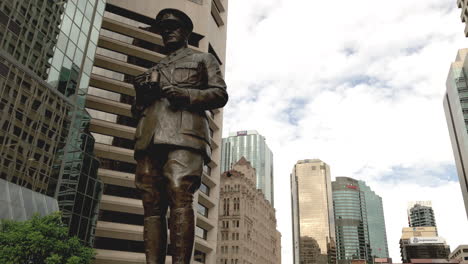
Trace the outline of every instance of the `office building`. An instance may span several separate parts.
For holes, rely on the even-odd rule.
[[[462,22],[466,24],[464,32],[466,37],[468,37],[468,0],[457,0],[457,4],[458,8],[461,8],[461,15],[460,17]]]
[[[450,253],[449,258],[451,260],[455,260],[459,262],[468,262],[468,245],[460,245],[454,250]]]
[[[364,195],[360,190],[359,184],[357,180],[347,177],[337,177],[336,181],[332,182],[332,190],[334,214],[335,218],[336,240],[336,253],[338,263],[350,263],[351,260],[356,259],[364,260],[371,264],[372,258],[370,245],[367,219],[366,202]]]
[[[267,199],[274,207],[274,186],[273,163],[273,154],[266,143],[266,138],[254,130],[247,131],[240,131],[229,134],[229,137],[223,138],[221,160],[221,171],[227,171],[231,169],[233,165],[242,157],[244,157],[251,162],[252,166],[256,169],[257,181],[257,188],[261,189]]]
[[[216,263],[230,263],[277,264],[281,263],[281,248],[280,244],[281,236],[276,227],[276,223],[275,210],[266,198],[261,190],[256,188],[256,175],[255,170],[243,156],[230,170],[223,173],[220,182],[220,201],[218,225],[218,251]]]
[[[364,181],[358,181],[359,186],[360,190],[364,195],[366,207],[367,222],[368,228],[369,237],[369,241],[371,249],[371,254],[374,259],[378,258],[381,259],[388,259],[389,257],[388,245],[387,241],[386,228],[384,213],[383,207],[382,198],[373,191],[371,189]]]
[[[329,165],[318,159],[308,159],[304,160],[299,160],[295,165],[291,174],[291,186],[293,249],[293,254],[294,264],[323,263],[336,263],[335,232],[335,226],[333,208],[331,179]]]
[[[135,161],[133,157],[134,134],[137,121],[131,117],[130,107],[134,100],[133,77],[142,73],[165,56],[162,46],[162,37],[148,30],[159,10],[167,8],[175,8],[183,11],[189,15],[194,25],[194,31],[189,38],[189,47],[196,51],[210,52],[218,59],[223,71],[225,63],[226,29],[228,0],[161,0],[157,1],[149,0],[132,1],[108,0],[106,5],[100,33],[97,41],[98,47],[93,66],[93,72],[90,76],[90,84],[86,100],[86,106],[91,116],[90,131],[96,140],[95,152],[101,162],[98,174],[104,184],[104,192],[102,196],[94,246],[97,251],[95,264],[112,263],[144,263],[145,259],[143,241],[143,209],[141,199],[134,185]],[[194,204],[207,210],[196,215],[196,222],[198,235],[195,240],[194,253],[194,263],[216,263],[216,247],[220,166],[220,155],[222,120],[222,109],[206,111],[212,138],[212,161],[205,166],[200,189],[195,196]]]
[[[13,0],[0,2],[0,86],[1,108],[0,124],[2,128],[0,132],[0,177],[4,188],[8,185],[10,201],[15,204],[3,218],[22,220],[28,218],[35,212],[46,214],[56,209],[49,198],[39,196],[42,194],[53,198],[63,212],[63,220],[70,228],[70,234],[76,235],[84,241],[92,243],[97,210],[97,202],[100,196],[100,184],[96,177],[98,161],[93,155],[93,139],[87,131],[87,114],[84,109],[84,101],[96,45],[93,36],[97,36],[105,1],[99,0],[78,1]],[[18,196],[11,184],[32,190],[32,197],[26,189],[20,189],[22,196]]]
[[[450,253],[450,249],[443,238],[437,236],[437,227],[407,227],[402,229],[402,235],[400,241],[400,250],[402,259],[402,263],[408,263],[412,262],[416,259],[447,259]]]
[[[468,147],[468,129],[466,121],[468,118],[468,88],[466,76],[466,63],[468,63],[466,59],[468,49],[462,49],[458,51],[455,61],[451,65],[446,82],[446,93],[443,102],[446,118],[457,170],[458,176],[467,214],[468,214]],[[463,11],[462,17],[465,21],[466,13],[466,1],[458,1],[459,7],[462,3],[464,12]]]
[[[423,202],[410,202],[409,206],[408,207],[408,214],[409,226],[412,227],[420,227],[431,226],[436,227],[436,223],[434,213],[431,202],[430,201],[427,201]]]

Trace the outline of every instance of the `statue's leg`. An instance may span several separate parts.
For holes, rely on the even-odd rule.
[[[168,154],[168,159],[163,169],[165,175],[169,180],[169,200],[171,208],[170,213],[170,236],[171,246],[173,250],[172,255],[172,264],[189,264],[192,256],[194,243],[195,221],[193,206],[193,195],[198,189],[201,183],[201,179],[203,164],[203,159],[202,155],[196,152],[184,149],[171,150]]]
[[[167,193],[165,186],[167,184],[167,180],[163,177],[161,167],[158,160],[149,156],[143,156],[142,158],[137,160],[135,182],[136,188],[140,191],[144,209],[144,241],[146,252],[146,264],[164,264],[167,251],[167,223],[166,216],[168,205]]]

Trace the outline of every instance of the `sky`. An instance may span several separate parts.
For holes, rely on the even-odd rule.
[[[292,248],[289,176],[297,160],[318,158],[330,165],[332,177],[345,176],[363,180],[383,199],[389,250],[394,262],[400,262],[399,243],[402,228],[407,226],[407,202],[415,200],[432,200],[440,236],[446,239],[452,250],[461,244],[468,244],[467,217],[464,207],[442,103],[445,90],[445,83],[450,65],[455,59],[458,49],[468,47],[456,0],[343,0],[325,1],[303,0],[231,0],[228,7],[226,77],[230,99],[224,110],[223,136],[238,130],[256,130],[265,137],[274,154],[275,202],[279,230],[282,234],[282,264],[292,263]]]

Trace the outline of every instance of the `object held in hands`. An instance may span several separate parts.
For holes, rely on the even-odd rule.
[[[132,115],[137,118],[139,118],[146,107],[150,105],[154,100],[162,96],[160,87],[159,82],[159,72],[155,69],[150,69],[150,70],[143,73],[144,74],[139,75],[134,78],[134,84],[136,95],[136,100],[131,109]]]
[[[148,92],[155,93],[155,92],[159,94],[160,93],[159,84],[159,73],[156,69],[152,69],[148,71],[147,71],[142,74],[135,77],[134,81],[134,85],[137,90],[137,93],[141,91],[141,95],[146,96]]]

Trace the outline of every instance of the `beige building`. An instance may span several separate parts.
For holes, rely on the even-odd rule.
[[[145,263],[144,249],[142,237],[143,227],[143,206],[134,185],[135,162],[133,158],[134,135],[136,120],[131,117],[130,108],[134,95],[132,83],[133,77],[143,72],[165,56],[162,47],[162,37],[147,30],[158,12],[165,8],[174,8],[184,11],[193,19],[194,31],[189,40],[190,48],[196,51],[210,52],[218,59],[224,72],[226,37],[226,28],[228,0],[142,0],[136,1],[108,0],[99,34],[91,37],[98,39],[98,46],[94,63],[88,62],[85,67],[93,67],[86,102],[87,109],[92,117],[90,129],[96,139],[95,152],[101,163],[98,173],[103,182],[104,186],[96,232],[95,248],[97,249],[96,264],[130,264]],[[216,243],[217,231],[219,182],[220,174],[219,166],[222,122],[222,109],[207,111],[212,139],[212,162],[205,167],[200,190],[195,198],[198,213],[196,217],[196,237],[193,263],[216,263]],[[169,256],[166,263],[170,263]]]
[[[402,229],[402,235],[400,241],[400,251],[402,259],[402,263],[409,263],[416,259],[447,259],[450,252],[450,247],[446,244],[445,239],[438,236],[437,228],[433,226],[428,227],[406,227]]]
[[[336,263],[335,226],[333,208],[330,168],[327,164],[318,159],[308,159],[298,161],[295,165],[291,177],[292,211],[293,235],[293,250],[294,264],[325,263]]]
[[[451,254],[450,252],[449,259],[452,260],[457,260],[458,262],[467,263],[468,263],[468,245],[459,245]]]
[[[458,9],[459,8],[463,9],[462,10],[461,15],[461,20],[466,24],[464,32],[465,32],[465,36],[468,37],[468,0],[457,0]]]
[[[437,228],[435,227],[405,227],[403,228],[402,229],[402,234],[401,239],[409,239],[412,237],[437,237]]]
[[[229,171],[225,172],[221,175],[221,182],[218,227],[217,263],[222,264],[277,264],[281,263],[281,236],[276,227],[276,223],[275,210],[261,190],[256,188],[256,171],[243,156]]]

